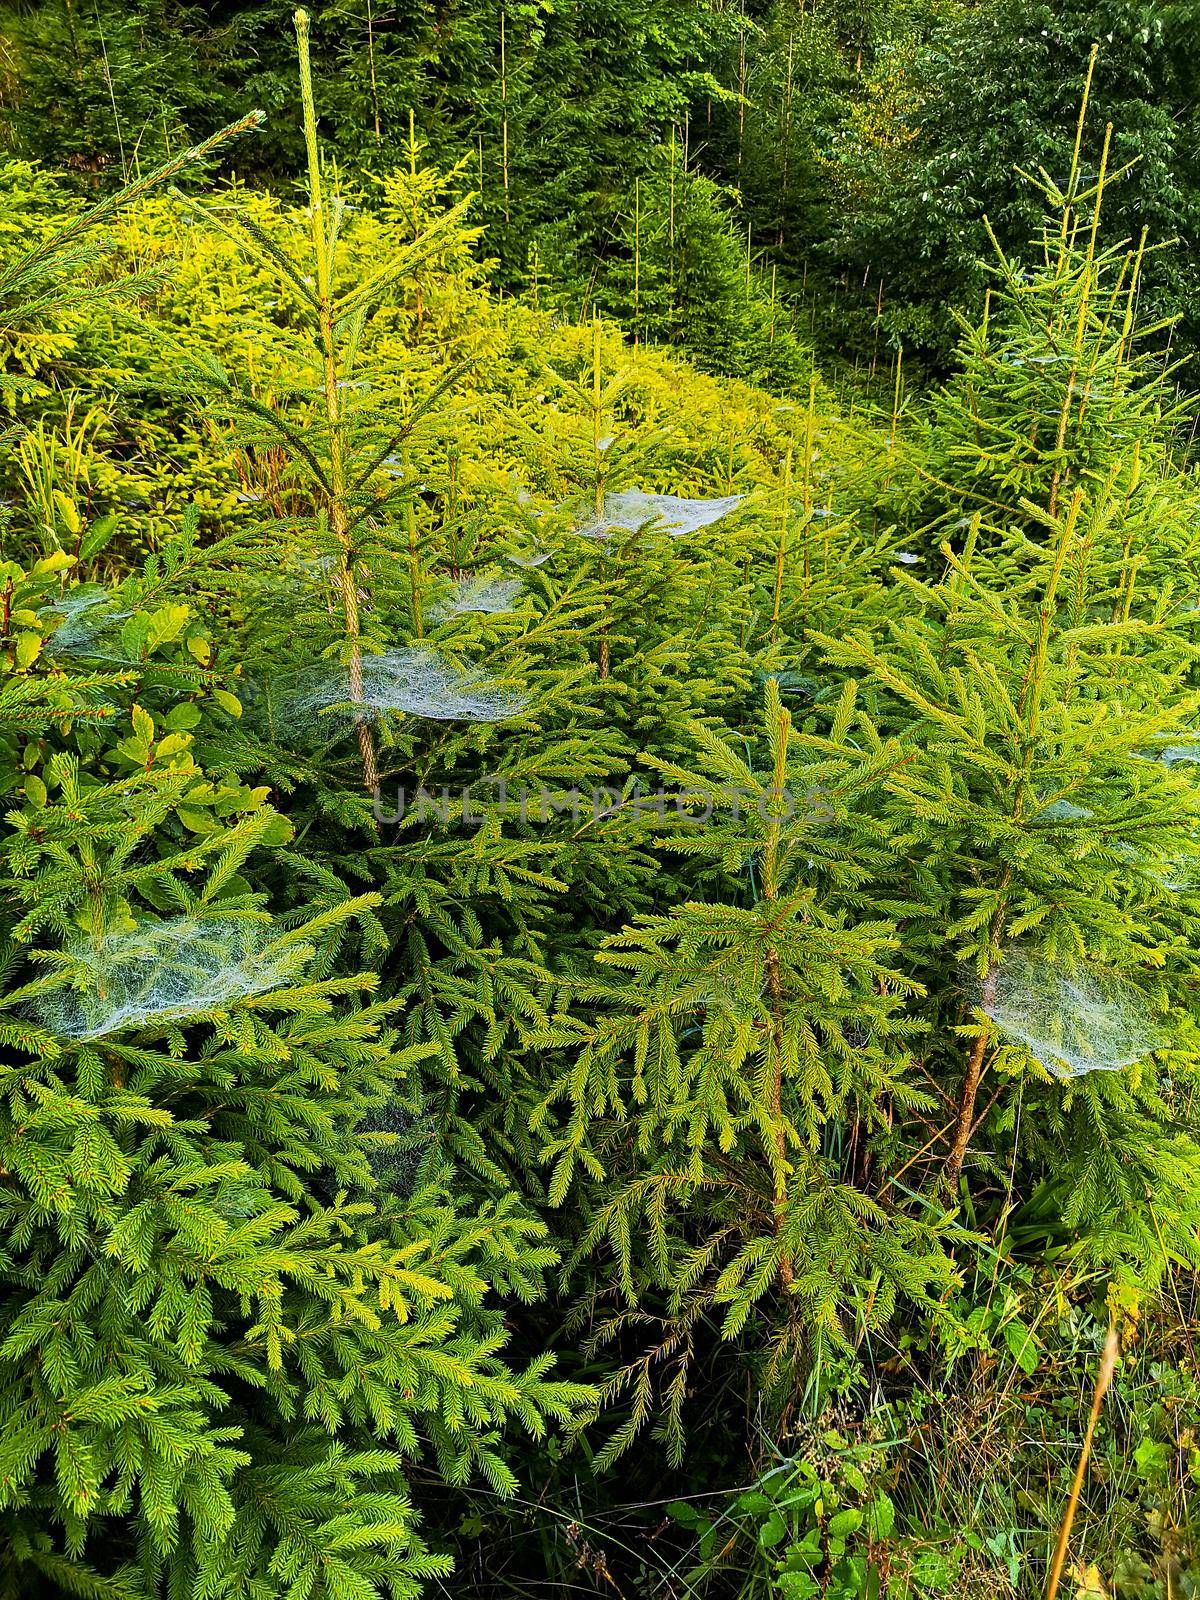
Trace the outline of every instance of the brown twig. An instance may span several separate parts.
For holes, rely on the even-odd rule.
[[[1110,1325],[1097,1375],[1086,1432],[1070,1494],[1059,1532],[1050,1570],[1045,1600],[1055,1600],[1058,1590],[1067,1551],[1068,1543],[1091,1451],[1095,1431],[1106,1394],[1111,1384],[1120,1352],[1120,1342],[1115,1320]]]

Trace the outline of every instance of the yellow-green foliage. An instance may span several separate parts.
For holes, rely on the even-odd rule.
[[[289,365],[276,333],[293,321],[296,307],[267,261],[250,258],[234,241],[197,222],[182,199],[161,194],[124,213],[113,227],[102,274],[137,274],[143,281],[136,305],[67,312],[53,335],[40,327],[10,336],[11,364],[30,374],[29,400],[59,422],[76,391],[75,413],[92,412],[86,500],[93,513],[116,511],[121,518],[120,544],[132,554],[166,534],[192,500],[212,526],[240,516],[245,494],[270,487],[272,463],[240,459],[227,436],[205,424],[176,389],[182,363],[204,355],[247,377],[256,396],[269,405],[311,375]],[[468,498],[499,475],[552,502],[579,487],[562,465],[565,447],[587,427],[545,394],[545,365],[578,376],[592,359],[592,330],[489,293],[475,252],[478,231],[464,224],[450,232],[418,267],[399,282],[369,330],[374,360],[404,371],[410,394],[420,396],[459,368],[442,440],[462,453],[461,491]],[[835,491],[843,503],[871,478],[888,447],[884,433],[842,420],[824,384],[815,383],[812,416],[802,400],[781,400],[739,382],[708,377],[664,350],[634,348],[609,324],[601,337],[604,365],[630,371],[617,419],[624,427],[672,430],[672,445],[649,489],[697,494],[779,487],[785,457],[812,441],[810,499],[822,509]],[[350,190],[341,243],[351,272],[367,278],[440,213],[454,187],[419,169],[394,173],[365,192]],[[265,236],[304,226],[302,214],[269,195],[232,188],[215,205],[241,206]],[[62,203],[48,182],[26,165],[9,164],[6,192],[21,195],[21,218],[53,217]],[[32,230],[12,217],[5,231],[27,241]]]

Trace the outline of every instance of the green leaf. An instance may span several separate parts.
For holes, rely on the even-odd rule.
[[[1141,1440],[1133,1452],[1133,1460],[1141,1477],[1151,1483],[1158,1483],[1164,1481],[1168,1474],[1171,1457],[1170,1447],[1164,1442],[1145,1437]]]
[[[174,707],[167,716],[165,720],[165,727],[172,732],[186,731],[195,727],[201,720],[201,713],[199,708],[194,702],[186,701]]]
[[[692,1527],[702,1519],[702,1515],[695,1506],[685,1501],[672,1501],[665,1509],[665,1514],[673,1520],[686,1527]]]
[[[895,1509],[893,1501],[885,1491],[879,1491],[867,1511],[867,1526],[870,1537],[875,1540],[884,1540],[892,1535],[895,1525]]]
[[[15,650],[15,658],[17,669],[26,670],[34,663],[41,651],[44,642],[41,634],[30,632],[22,632],[17,636]]]
[[[177,640],[191,618],[190,608],[184,605],[168,604],[151,613],[147,620],[145,647],[147,653],[152,653],[162,645]]]
[[[175,812],[179,819],[188,830],[198,835],[206,836],[220,831],[220,826],[210,813],[180,805]]]
[[[821,1595],[821,1584],[807,1571],[784,1571],[776,1576],[775,1582],[779,1595],[785,1600],[812,1600]]]
[[[94,556],[104,549],[114,536],[119,525],[119,518],[115,513],[111,513],[98,518],[88,529],[80,542],[79,553],[81,559],[86,560]]]
[[[1012,1319],[1002,1328],[1005,1341],[1014,1359],[1026,1374],[1030,1375],[1036,1370],[1038,1363],[1038,1342],[1034,1333],[1027,1325],[1018,1319]]]
[[[782,1515],[775,1510],[760,1526],[757,1534],[759,1546],[765,1549],[772,1548],[786,1536],[787,1530],[787,1525]]]
[[[863,1516],[862,1512],[855,1508],[846,1508],[834,1514],[829,1520],[827,1526],[827,1532],[832,1538],[844,1539],[859,1529],[862,1524]]]

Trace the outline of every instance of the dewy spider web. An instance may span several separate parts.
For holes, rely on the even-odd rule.
[[[480,672],[461,667],[430,648],[404,648],[362,657],[362,694],[353,697],[347,668],[324,666],[269,687],[268,708],[273,730],[289,736],[326,730],[332,737],[364,717],[392,713],[440,721],[498,722],[521,715],[529,702],[525,695],[488,681]]]
[[[1161,760],[1170,767],[1181,762],[1200,763],[1200,743],[1187,743],[1189,744],[1172,745],[1164,747],[1161,752]]]
[[[114,640],[104,644],[103,635],[133,614],[129,610],[118,608],[109,592],[97,586],[83,585],[68,591],[39,611],[39,617],[49,624],[61,618],[51,634],[48,647],[51,654],[92,656],[122,660]]]
[[[1200,889],[1200,860],[1195,856],[1179,852],[1156,867],[1147,869],[1148,875],[1163,888],[1172,893],[1193,893]]]
[[[576,527],[576,532],[592,539],[604,539],[619,531],[634,532],[651,523],[661,523],[672,538],[694,532],[713,523],[732,512],[742,502],[743,496],[737,495],[719,499],[690,499],[666,495],[649,494],[639,489],[605,495],[603,516],[593,515]]]
[[[370,1108],[359,1123],[357,1132],[365,1147],[372,1172],[382,1188],[403,1196],[411,1196],[422,1162],[434,1143],[433,1119],[418,1106],[398,1094],[384,1103]]]
[[[521,579],[508,579],[475,575],[461,580],[453,585],[448,595],[433,608],[434,618],[444,618],[472,613],[501,614],[511,612],[525,590]]]
[[[1065,798],[1059,798],[1042,808],[1033,818],[1034,822],[1056,824],[1092,820],[1094,815],[1092,811]]]
[[[59,1037],[87,1040],[199,1013],[224,1010],[240,999],[284,986],[298,975],[312,950],[301,944],[271,949],[272,927],[248,920],[182,916],[139,923],[134,929],[108,935],[97,944],[81,936],[63,951],[56,962],[71,974],[70,983],[41,995],[31,1004],[36,1017]]]
[[[1006,1037],[1023,1045],[1053,1076],[1064,1080],[1096,1071],[1115,1071],[1133,1064],[1165,1045],[1166,1037],[1153,1020],[1138,989],[1112,974],[1081,968],[1068,971],[1057,968],[1041,954],[1013,950],[1002,960],[995,974],[994,995],[981,1001],[981,1007]]]

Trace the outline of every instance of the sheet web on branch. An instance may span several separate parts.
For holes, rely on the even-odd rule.
[[[1163,888],[1170,892],[1179,894],[1194,893],[1200,890],[1200,857],[1189,854],[1178,853],[1155,867],[1147,869],[1149,876]]]
[[[1083,807],[1065,798],[1060,798],[1043,807],[1035,816],[1034,821],[1055,825],[1089,821],[1093,819],[1094,814],[1089,808]]]
[[[524,583],[519,579],[475,575],[456,582],[433,609],[433,616],[440,619],[473,613],[492,614],[504,614],[512,612],[524,591]]]
[[[640,490],[629,490],[605,495],[603,515],[592,514],[576,526],[576,531],[587,537],[604,540],[616,532],[635,532],[648,524],[658,524],[673,537],[680,537],[712,524],[734,511],[742,503],[743,495],[714,499],[690,499],[668,495],[650,494]]]
[[[426,648],[402,648],[361,658],[361,691],[353,693],[348,666],[329,664],[268,687],[267,699],[273,731],[288,736],[325,730],[333,737],[363,719],[389,714],[405,715],[438,721],[500,722],[520,715],[529,703],[526,695],[493,682],[477,669],[462,667],[437,651]]]
[[[548,550],[532,549],[527,551],[507,553],[503,558],[512,565],[525,570],[531,570],[541,566],[551,559],[552,552]]]
[[[360,1122],[357,1131],[373,1174],[382,1187],[403,1196],[412,1195],[423,1163],[435,1141],[433,1118],[417,1105],[398,1095],[385,1103],[371,1107]]]
[[[64,949],[62,963],[70,973],[70,982],[37,998],[32,1008],[39,1021],[59,1037],[88,1040],[155,1023],[225,1009],[239,1000],[285,986],[299,974],[312,951],[301,944],[272,949],[274,931],[270,925],[246,920],[185,916],[141,923],[132,930],[111,934],[96,942],[82,936]]]
[[[133,614],[127,609],[122,609],[108,591],[98,586],[82,585],[67,592],[40,611],[39,615],[48,625],[57,622],[50,637],[49,650],[53,655],[78,655],[117,659],[121,658],[117,632],[119,625]]]
[[[998,966],[991,989],[985,988],[978,1003],[1007,1039],[1023,1045],[1056,1079],[1076,1078],[1097,1071],[1116,1071],[1138,1062],[1167,1043],[1166,1035],[1153,1019],[1138,988],[1115,975],[1092,969],[1061,969],[1039,954],[1012,951]]]

